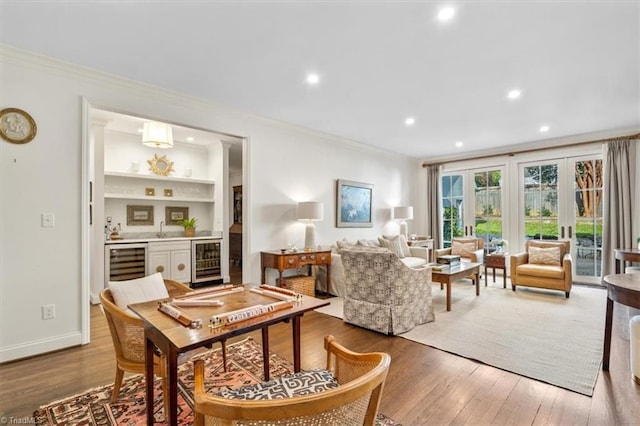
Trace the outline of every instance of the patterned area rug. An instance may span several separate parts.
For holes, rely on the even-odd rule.
[[[110,399],[113,386],[108,385],[88,390],[82,393],[40,407],[34,414],[37,425],[141,425],[146,424],[146,411],[143,375],[133,375],[124,380],[120,392],[120,397],[116,403],[111,403]],[[262,379],[262,347],[250,337],[242,341],[227,345],[227,373],[223,370],[221,349],[204,352],[193,358],[205,358],[208,392],[215,392],[227,389],[233,389],[246,385],[259,383]],[[191,361],[178,366],[178,421],[180,425],[193,425],[193,371]],[[292,363],[275,354],[270,354],[270,368],[272,379],[293,372]],[[154,384],[156,397],[154,408],[154,423],[161,424],[165,423],[161,393],[161,381],[157,377]],[[376,420],[376,426],[401,426],[382,414]]]

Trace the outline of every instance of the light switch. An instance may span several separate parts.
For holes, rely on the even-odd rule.
[[[55,214],[53,213],[42,213],[41,216],[41,226],[44,227],[54,227],[55,225]]]

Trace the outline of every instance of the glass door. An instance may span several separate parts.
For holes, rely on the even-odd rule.
[[[553,162],[546,164],[533,164],[524,166],[521,173],[522,181],[523,203],[522,216],[520,222],[523,226],[524,240],[553,240],[564,239],[564,235],[560,238],[558,194],[559,186],[559,163]]]
[[[499,248],[501,250],[506,245],[506,241],[503,236],[502,186],[502,169],[490,169],[492,170],[478,171],[473,173],[474,213],[475,236],[483,238],[487,251],[492,251]]]
[[[520,234],[525,241],[530,239],[545,240],[570,240],[573,264],[573,278],[575,282],[600,284],[602,239],[602,187],[603,167],[601,155],[592,155],[551,160],[544,162],[520,164],[520,171]]]
[[[464,223],[464,179],[463,174],[454,174],[444,175],[441,178],[442,233],[443,248],[450,247],[452,238],[465,235],[464,228],[468,228]]]
[[[443,173],[441,180],[441,191],[443,247],[450,247],[452,237],[475,236],[485,239],[485,247],[490,247],[492,241],[503,240],[503,212],[502,208],[503,190],[503,170],[500,166],[484,169],[477,169],[460,172]]]
[[[603,210],[602,206],[603,188],[603,163],[600,157],[576,158],[568,159],[574,172],[570,178],[573,184],[574,195],[572,224],[570,230],[574,237],[572,243],[575,248],[572,250],[575,268],[575,280],[596,284],[600,284],[602,252],[602,216]]]

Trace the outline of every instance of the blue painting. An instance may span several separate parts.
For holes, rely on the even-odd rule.
[[[372,197],[373,185],[350,181],[338,180],[337,191],[337,227],[373,227],[372,218]]]

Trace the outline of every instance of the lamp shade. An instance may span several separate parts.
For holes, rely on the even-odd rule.
[[[154,148],[166,149],[173,147],[172,127],[165,123],[153,122],[144,122],[143,128],[142,143],[147,146]]]
[[[413,219],[413,207],[411,206],[400,206],[394,208],[394,219],[410,220]]]
[[[324,204],[321,202],[299,202],[297,208],[297,218],[301,220],[319,221],[323,220],[324,214]]]

